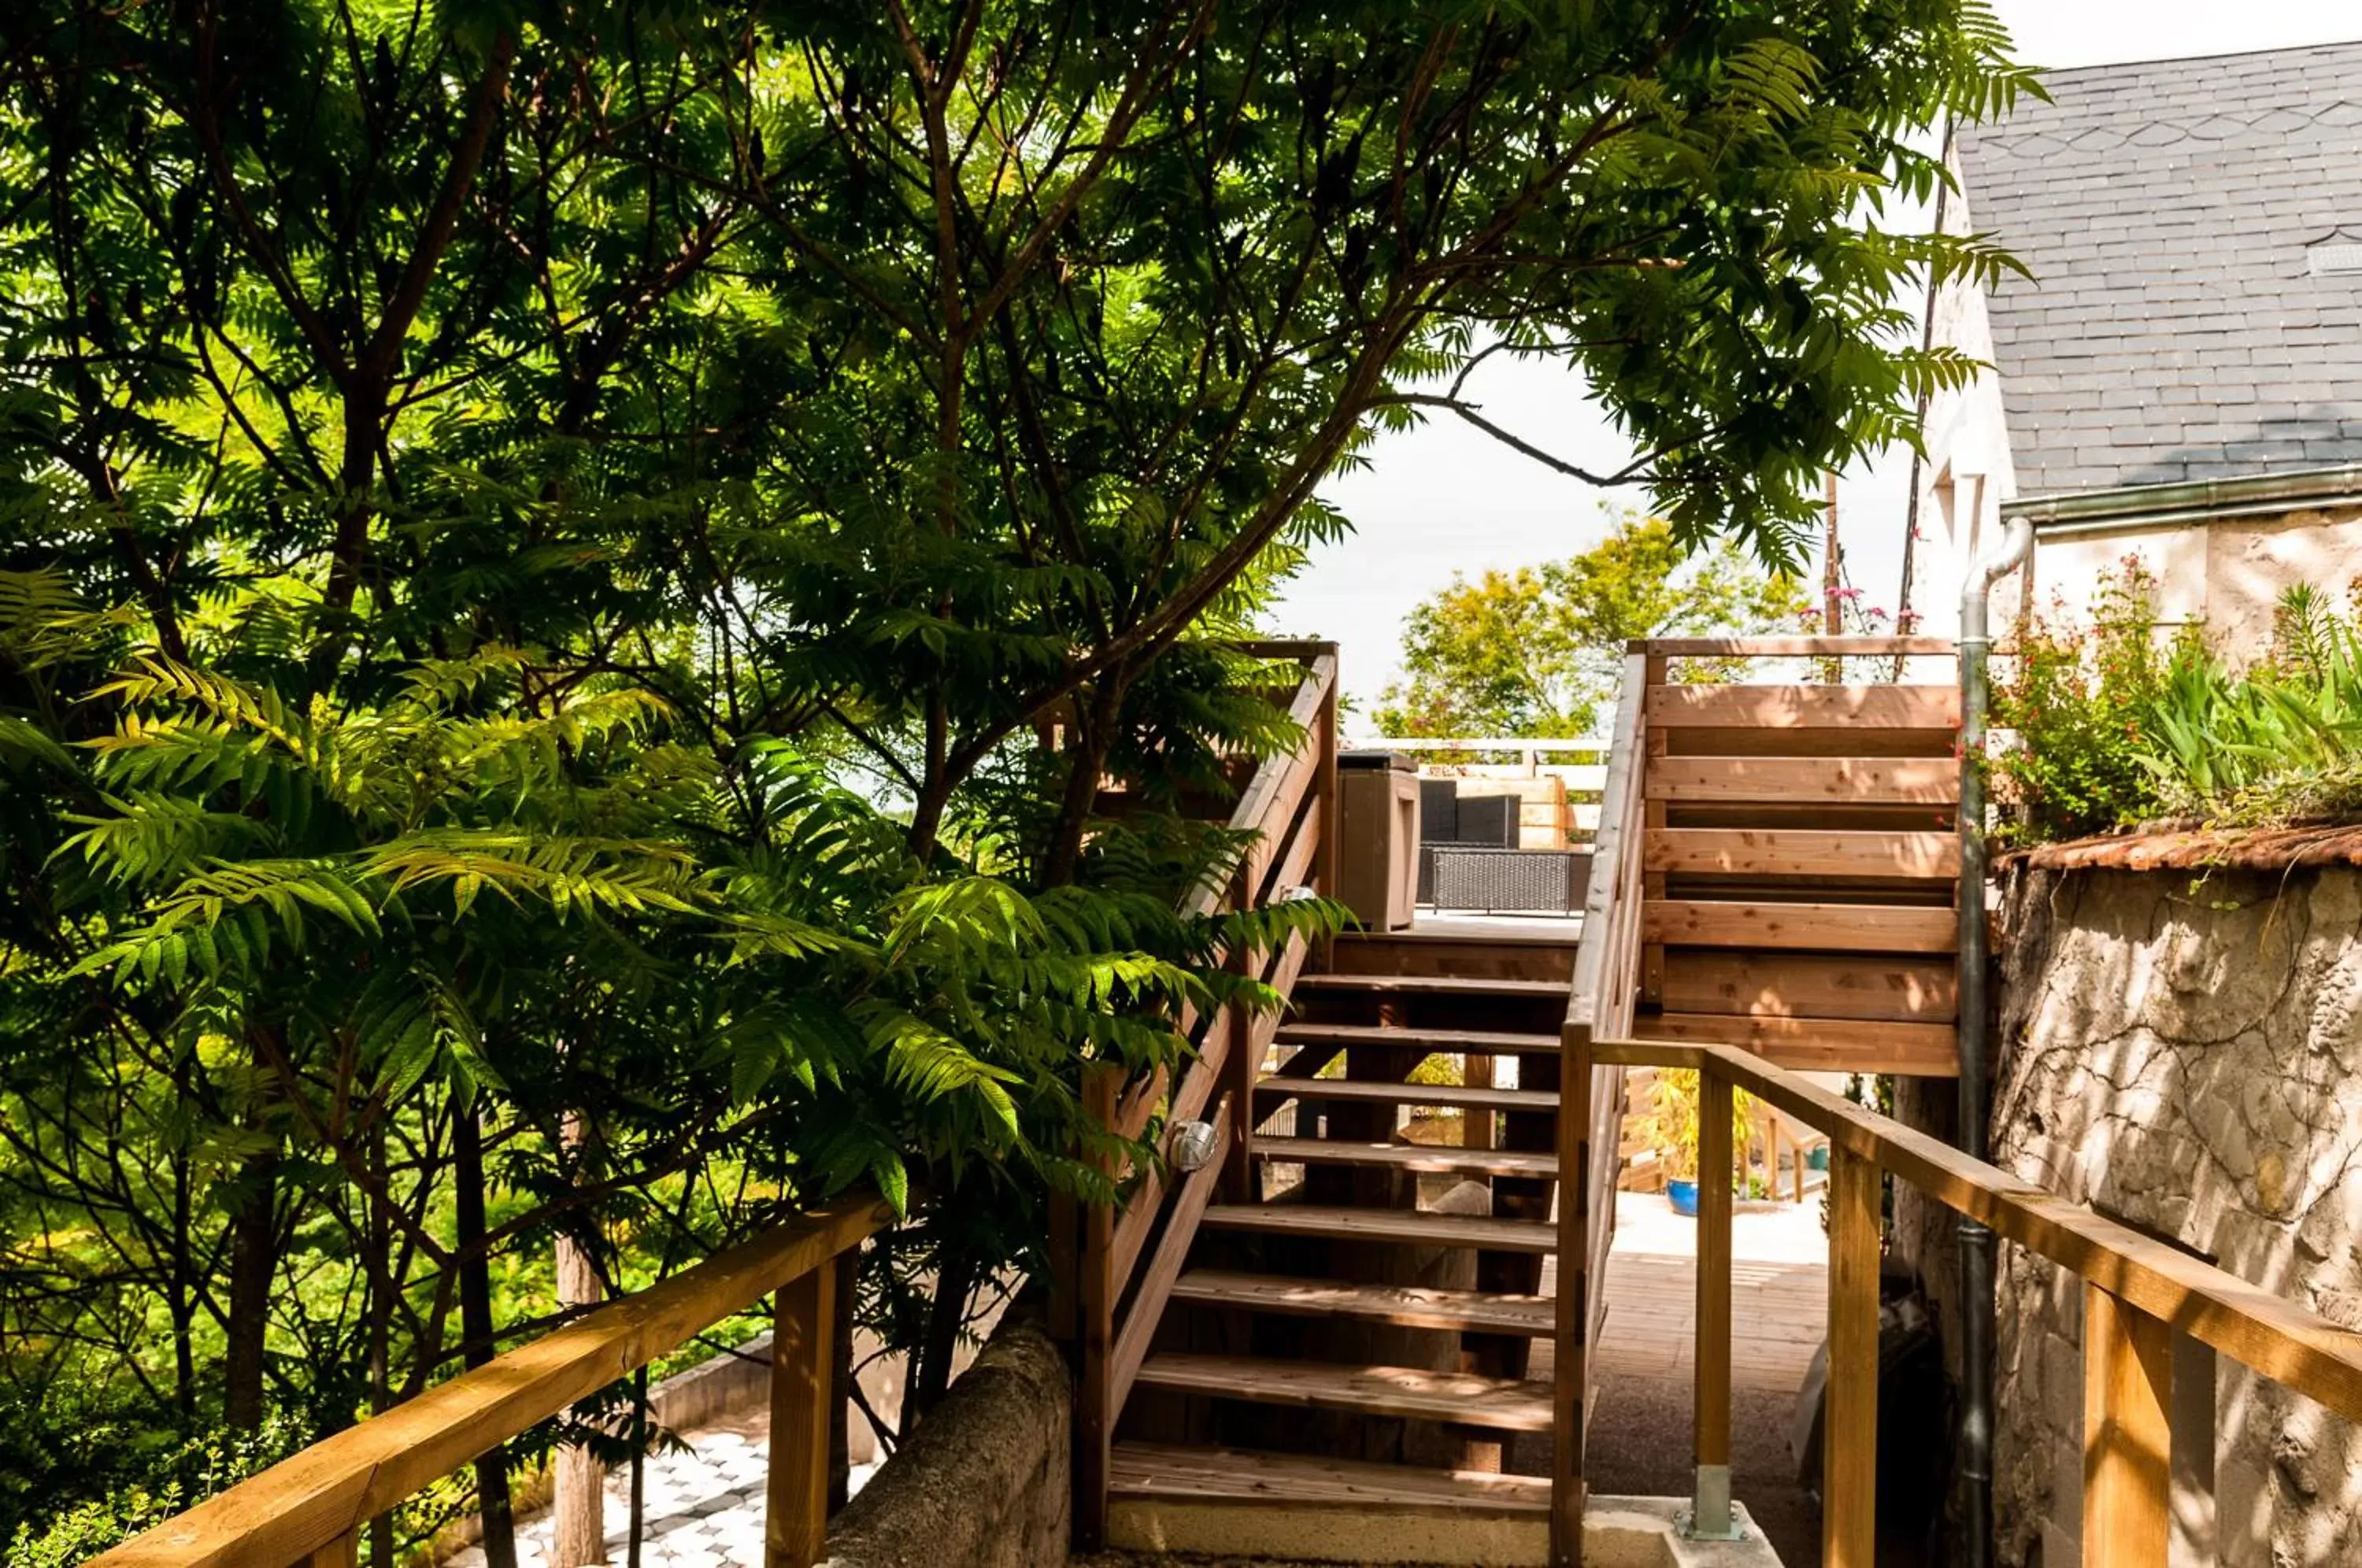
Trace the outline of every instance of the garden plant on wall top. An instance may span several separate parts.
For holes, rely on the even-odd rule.
[[[2027,616],[2006,645],[1992,702],[1995,727],[2007,732],[1990,755],[2006,837],[2022,844],[2073,838],[2162,821],[2232,827],[2362,820],[2362,602],[2349,591],[2343,607],[2324,591],[2301,584],[2284,593],[2269,648],[2242,668],[2215,650],[2202,624],[2162,630],[2155,608],[2156,580],[2137,557],[2128,557],[2102,584],[2090,623]]]

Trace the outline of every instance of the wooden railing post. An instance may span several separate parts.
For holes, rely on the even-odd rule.
[[[1828,1193],[1830,1241],[1828,1356],[1824,1413],[1823,1568],[1874,1568],[1877,1453],[1881,1185],[1878,1165],[1833,1143]]]
[[[2165,1568],[2169,1554],[2172,1338],[2168,1323],[2134,1307],[2097,1283],[2085,1283],[2083,1317],[2084,1421],[2082,1538],[2083,1561],[2114,1568]]]
[[[1078,1550],[1098,1551],[1104,1543],[1111,1458],[1112,1397],[1111,1360],[1115,1288],[1112,1271],[1115,1206],[1094,1201],[1082,1209],[1076,1299],[1081,1355],[1080,1378],[1075,1410],[1074,1534]],[[1085,1066],[1082,1086],[1083,1110],[1102,1128],[1115,1126],[1121,1072],[1111,1065],[1093,1062]],[[1102,1154],[1094,1162],[1106,1175],[1114,1176],[1112,1159]]]
[[[1341,821],[1338,776],[1338,756],[1340,747],[1338,673],[1333,670],[1319,708],[1319,720],[1309,739],[1317,748],[1313,788],[1319,816],[1319,846],[1314,861],[1310,886],[1321,896],[1334,898],[1338,893]]]
[[[1254,1089],[1262,1066],[1255,1046],[1257,1033],[1253,1011],[1242,999],[1232,999],[1212,1027],[1229,1032],[1224,1070],[1233,1111],[1227,1147],[1219,1155],[1226,1164],[1224,1186],[1231,1202],[1258,1202],[1253,1160]],[[1261,969],[1262,954],[1241,940],[1228,956],[1227,966],[1242,977],[1255,976]],[[1247,890],[1242,880],[1235,892],[1241,909],[1246,908]]]
[[[1730,1467],[1731,1415],[1733,1155],[1733,1096],[1731,1084],[1709,1069],[1701,1069],[1699,1088],[1698,1203],[1694,1409],[1694,1489],[1690,1530],[1698,1539],[1734,1539]]]
[[[358,1568],[359,1537],[357,1532],[348,1532],[336,1538],[304,1559],[300,1568]]]
[[[1643,755],[1635,762],[1635,783],[1642,794],[1643,830],[1650,834],[1668,826],[1668,807],[1665,800],[1647,797],[1648,772],[1653,760],[1668,754],[1669,737],[1661,728],[1644,726],[1638,732]],[[1664,984],[1664,944],[1644,941],[1641,945],[1638,989],[1639,999],[1652,1004],[1661,1002]],[[1634,843],[1629,851],[1640,871],[1640,899],[1647,902],[1665,900],[1668,877],[1662,870],[1649,870],[1642,844]],[[1646,712],[1646,690],[1669,683],[1672,670],[1670,658],[1652,652],[1643,657],[1642,666],[1646,685],[1641,702]],[[1635,908],[1627,917],[1639,923],[1642,911]]]
[[[1553,1430],[1549,1561],[1552,1568],[1580,1568],[1586,1494],[1584,1452],[1588,1371],[1596,1348],[1589,1342],[1589,1294],[1603,1284],[1589,1277],[1591,1206],[1601,1198],[1583,1175],[1589,1156],[1590,1099],[1594,1080],[1588,1024],[1571,1021],[1563,1028],[1561,1065],[1561,1102],[1555,1142],[1559,1164],[1557,1284],[1554,1304]]]
[[[772,1348],[770,1431],[767,1490],[766,1568],[811,1568],[823,1552],[827,1518],[833,1327],[836,1302],[835,1270],[844,1265],[841,1257],[834,1257],[783,1285],[776,1293]]]

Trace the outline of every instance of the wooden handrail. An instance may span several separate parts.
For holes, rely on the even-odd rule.
[[[1633,639],[1627,644],[1628,652],[1672,657],[1952,657],[1958,650],[1952,639],[1928,636],[1829,635],[1767,636]]]
[[[1258,767],[1234,809],[1229,826],[1235,833],[1257,834],[1258,845],[1274,845],[1286,834],[1312,774],[1318,770],[1317,748],[1325,740],[1319,734],[1322,714],[1332,707],[1338,667],[1332,645],[1309,657],[1308,669],[1289,705],[1289,718],[1306,732],[1308,744],[1286,756],[1269,759]],[[1205,878],[1184,901],[1184,912],[1193,915],[1210,914],[1220,908],[1230,885],[1224,877],[1217,873]],[[1324,742],[1333,749],[1332,734]]]
[[[1161,1165],[1144,1170],[1118,1213],[1098,1207],[1076,1226],[1081,1375],[1076,1388],[1076,1544],[1094,1550],[1104,1538],[1112,1430],[1215,1188],[1228,1173],[1247,1169],[1253,1141],[1252,1080],[1279,1021],[1269,1014],[1241,1016],[1242,1002],[1203,1015],[1186,1010],[1178,1026],[1196,1054],[1176,1079],[1164,1067],[1120,1090],[1109,1076],[1089,1080],[1091,1110],[1129,1140],[1143,1138],[1162,1110],[1166,1124],[1211,1116],[1219,1154],[1176,1184]],[[1207,917],[1228,908],[1260,908],[1301,885],[1332,893],[1335,872],[1338,661],[1333,643],[1248,643],[1237,646],[1257,657],[1295,658],[1306,668],[1287,708],[1306,744],[1257,766],[1227,825],[1249,842],[1242,863],[1232,873],[1207,877],[1181,900],[1184,914]],[[1223,955],[1286,994],[1307,958],[1307,944],[1296,938],[1275,952]]]
[[[327,1438],[91,1561],[94,1568],[275,1568],[348,1550],[369,1520],[498,1444],[515,1437],[776,1291],[781,1297],[774,1347],[811,1347],[824,1327],[798,1318],[793,1296],[833,1308],[834,1294],[827,1286],[837,1257],[893,1220],[894,1209],[872,1192],[839,1199],[721,1253],[643,1292],[623,1298]],[[825,1440],[815,1445],[774,1441],[770,1568],[809,1568],[820,1551],[820,1526],[808,1502],[816,1474],[823,1502],[828,1453]],[[774,1352],[775,1439],[812,1429],[811,1404],[825,1423],[828,1373],[824,1339],[816,1365],[811,1355]],[[781,1405],[804,1425],[779,1425]],[[788,1287],[817,1277],[821,1288],[794,1291]],[[796,1517],[784,1522],[776,1513],[785,1500]]]
[[[1490,736],[1461,737],[1374,737],[1360,743],[1363,747],[1407,752],[1462,750],[1487,751],[1581,752],[1605,755],[1612,752],[1613,736],[1544,739]]]
[[[1593,1039],[1590,1051],[1596,1062],[1691,1071],[1744,1090],[1827,1135],[1847,1190],[1833,1198],[1829,1409],[1825,1420],[1824,1562],[1868,1564],[1875,1473],[1852,1449],[1870,1440],[1876,1401],[1860,1408],[1864,1380],[1874,1389],[1876,1357],[1875,1229],[1877,1174],[1882,1170],[2078,1276],[2085,1283],[2086,1479],[2084,1545],[2092,1561],[2163,1567],[2167,1505],[2165,1412],[2170,1408],[2170,1331],[2180,1331],[2351,1420],[2362,1420],[2362,1335],[2213,1265],[1850,1102],[1739,1048],[1721,1044]],[[1862,1226],[1868,1225],[1870,1286],[1861,1285]]]
[[[1187,1238],[1193,1237],[1205,1209],[1224,1175],[1224,1162],[1218,1156],[1184,1178],[1167,1228],[1167,1236],[1144,1275],[1114,1344],[1109,1377],[1110,1408],[1120,1412],[1145,1358],[1160,1318],[1186,1264],[1188,1251]],[[1226,1147],[1234,1118],[1231,1099],[1226,1095],[1211,1117],[1218,1149]],[[1177,1245],[1174,1239],[1176,1234],[1184,1238]]]

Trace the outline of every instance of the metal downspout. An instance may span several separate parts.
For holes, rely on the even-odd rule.
[[[2030,522],[2013,518],[1997,548],[1972,567],[1962,587],[1959,648],[1961,691],[1960,782],[1958,823],[1961,852],[1959,901],[1958,990],[1959,1118],[1961,1147],[1973,1160],[1988,1159],[1991,1075],[1987,1025],[1988,933],[1986,905],[1985,782],[1982,757],[1986,737],[1990,590],[2027,558],[2033,538]],[[1964,1512],[1961,1568],[1990,1568],[1992,1562],[1992,1485],[1994,1309],[1994,1238],[1991,1229],[1964,1216],[1958,1220],[1961,1312],[1963,1387],[1959,1438]]]

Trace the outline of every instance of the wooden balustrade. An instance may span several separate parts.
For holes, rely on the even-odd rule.
[[[1597,1386],[1595,1348],[1605,1314],[1604,1270],[1612,1236],[1624,1093],[1622,1067],[1596,1062],[1588,1049],[1594,1037],[1620,1037],[1631,1030],[1643,902],[1639,848],[1648,808],[1639,773],[1647,747],[1646,695],[1650,676],[1648,657],[1638,652],[1626,658],[1567,1016],[1562,1031],[1562,1105],[1557,1125],[1559,1183],[1551,1554],[1552,1564],[1571,1565],[1579,1561],[1585,1495],[1582,1464],[1583,1439]]]
[[[487,1452],[772,1295],[776,1295],[767,1568],[810,1568],[819,1558],[824,1533],[831,1404],[830,1358],[837,1258],[892,1220],[892,1207],[866,1192],[845,1198],[768,1231],[639,1294],[622,1298],[330,1437],[93,1560],[94,1568],[280,1568],[296,1564],[352,1566],[368,1521]]]
[[[1094,1549],[1104,1540],[1113,1430],[1185,1263],[1204,1210],[1222,1183],[1241,1184],[1251,1167],[1253,1133],[1253,1087],[1278,1024],[1277,1017],[1232,1002],[1204,1017],[1190,1009],[1178,1022],[1195,1052],[1177,1079],[1164,1068],[1125,1086],[1113,1072],[1092,1072],[1085,1079],[1085,1110],[1130,1141],[1142,1141],[1155,1125],[1203,1120],[1216,1129],[1216,1155],[1176,1181],[1162,1165],[1136,1173],[1108,1167],[1111,1179],[1132,1184],[1119,1209],[1101,1205],[1059,1222],[1073,1229],[1075,1287],[1054,1302],[1054,1322],[1062,1322],[1070,1299],[1078,1347],[1074,1534],[1077,1548]],[[1297,659],[1304,672],[1288,702],[1288,715],[1305,733],[1301,746],[1259,764],[1242,793],[1228,827],[1249,841],[1241,863],[1227,878],[1209,878],[1183,900],[1184,912],[1196,915],[1264,907],[1303,887],[1326,894],[1336,887],[1338,690],[1334,644],[1255,642],[1241,649],[1257,657]],[[1308,943],[1296,937],[1276,950],[1226,953],[1226,966],[1286,994],[1308,959]]]
[[[2084,1281],[2085,1450],[2082,1545],[2085,1562],[2118,1568],[2163,1568],[2168,1560],[2172,1334],[2184,1333],[2351,1420],[2362,1420],[2362,1336],[2192,1256],[1860,1107],[1735,1046],[1592,1038],[1587,1046],[1595,1063],[1697,1071],[1722,1093],[1740,1088],[1830,1138],[1830,1355],[1824,1417],[1824,1562],[1830,1568],[1871,1568],[1875,1542],[1880,1175],[1889,1173]],[[1702,1463],[1728,1406],[1707,1408],[1707,1358],[1727,1363],[1727,1342],[1707,1344],[1701,1280],[1699,1448]],[[1711,1257],[1702,1232],[1701,1269],[1728,1270],[1727,1245]]]
[[[1772,950],[1826,946],[1833,927],[1846,927],[1867,946],[1909,954],[1949,951],[1948,909],[1861,911],[1829,904],[1760,904],[1716,894],[1668,897],[1671,875],[1827,871],[1854,842],[1844,834],[1719,832],[1710,823],[1734,807],[1865,803],[1875,809],[1939,807],[1952,800],[1958,768],[1950,760],[1892,755],[1885,741],[1869,761],[1749,746],[1753,733],[1816,724],[1827,729],[1951,723],[1954,714],[1928,688],[1682,685],[1677,659],[1879,659],[1951,658],[1957,650],[1948,638],[1805,636],[1642,639],[1629,643],[1604,780],[1600,824],[1562,1042],[1562,1072],[1569,1100],[1560,1122],[1558,1345],[1551,1562],[1570,1566],[1580,1559],[1586,1415],[1595,1403],[1595,1342],[1604,1312],[1603,1278],[1612,1241],[1626,1066],[1654,1063],[1629,1043],[1643,1001],[1656,1005],[1644,1028],[1678,1038],[1740,1036],[1797,1061],[1818,1055],[1916,1071],[1950,1063],[1951,1028],[1871,1019],[1732,1015],[1682,1010],[1702,989],[1749,988],[1699,946],[1739,942]],[[1710,1536],[1727,1527],[1730,1404],[1729,1194],[1702,1184],[1693,1529]],[[1727,1080],[1705,1085],[1700,1154],[1702,1170],[1728,1172],[1733,1163]],[[1874,1358],[1876,1253],[1863,1261],[1859,1232],[1849,1231],[1848,1299],[1871,1292]],[[1899,850],[1922,851],[1931,875],[1944,868],[1941,849],[1915,841],[1890,846],[1871,869],[1893,874]],[[1875,1402],[1846,1408],[1849,1423],[1875,1423]],[[1690,949],[1671,972],[1667,948]],[[1868,1562],[1866,1543],[1858,1554],[1828,1561]],[[1811,959],[1789,966],[1810,980]]]

